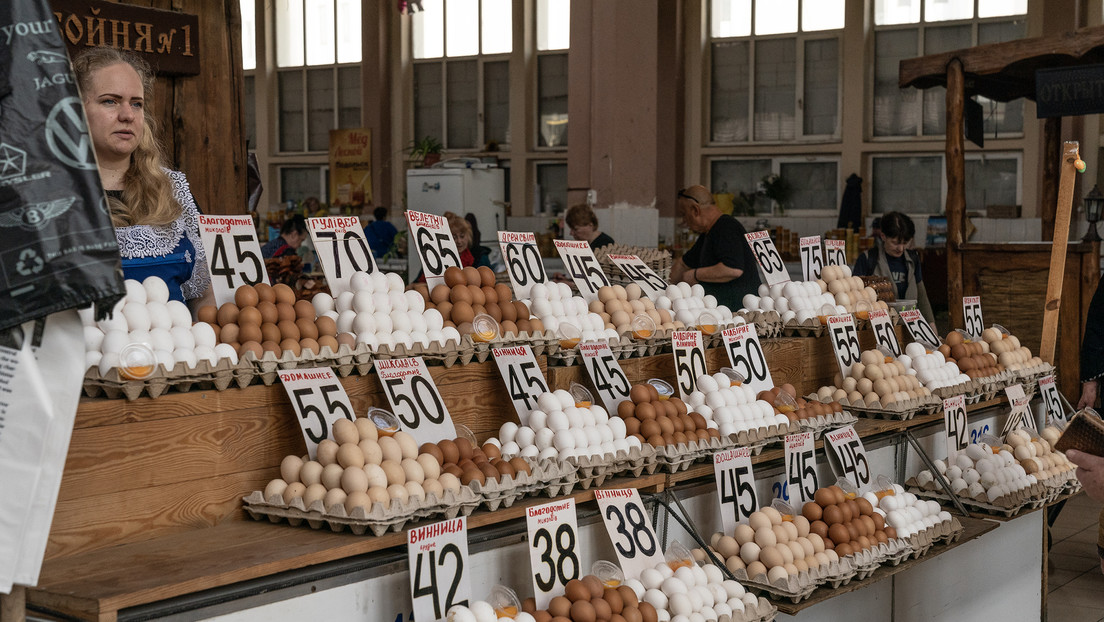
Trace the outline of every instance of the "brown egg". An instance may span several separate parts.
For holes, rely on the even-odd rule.
[[[468,439],[462,437],[456,439],[454,441],[458,451],[460,460],[471,459],[475,456],[474,449],[471,443]]]
[[[234,299],[235,303],[239,308],[244,307],[255,307],[259,301],[259,297],[255,288],[250,285],[243,285],[238,287],[235,292]]]
[[[639,429],[639,433],[649,439],[655,436],[662,434],[662,431],[657,421],[653,419],[640,421]]]
[[[321,316],[314,321],[319,337],[328,336],[333,337],[337,335],[337,330],[336,323],[331,317]]]
[[[219,309],[213,305],[206,305],[199,308],[197,315],[198,321],[214,325],[218,323],[218,313]]]
[[[239,326],[238,339],[239,342],[244,343],[251,341],[255,341],[263,344],[264,342],[269,341],[261,330],[260,326],[253,324],[247,324],[245,325]],[[278,341],[274,339],[271,341]]]
[[[500,458],[491,459],[491,467],[496,470],[499,477],[504,477],[508,475],[512,478],[517,475],[516,471],[510,463]]]
[[[814,493],[814,501],[823,508],[826,508],[835,502],[834,494],[827,488],[819,488]]]
[[[498,481],[501,477],[499,471],[488,462],[483,462],[478,464],[478,468],[482,473],[486,480]]]
[[[282,355],[282,350],[279,343],[274,341],[265,341],[260,344],[265,352],[271,352],[277,355],[278,357]]]
[[[824,509],[823,518],[824,522],[831,526],[843,523],[843,510],[837,505],[832,504]]]
[[[638,604],[638,609],[641,615],[641,622],[658,622],[658,612],[652,604],[647,602],[642,602]]]
[[[643,421],[655,420],[658,416],[656,408],[654,404],[650,402],[643,402],[636,405],[634,413],[635,417]]]
[[[458,463],[460,460],[460,453],[456,443],[452,440],[446,439],[441,441],[437,444],[443,456],[443,464],[450,463]]]
[[[281,283],[273,286],[273,291],[276,303],[286,303],[292,306],[295,302],[296,298],[294,290],[286,284]]]
[[[451,302],[446,301],[437,305],[436,307],[446,321],[447,322],[451,316],[453,305]]]
[[[260,325],[263,320],[261,314],[256,307],[244,307],[240,309],[237,319],[238,325],[251,324]]]
[[[302,350],[298,340],[290,338],[285,338],[279,345],[281,352],[286,351],[290,351],[292,355],[297,357],[301,355]]]
[[[458,285],[466,282],[465,276],[461,268],[453,266],[446,269],[443,275],[445,284],[450,288],[453,288]]]
[[[501,303],[513,301],[513,294],[509,286],[504,283],[496,283],[493,287],[495,288],[497,296],[500,302]]]
[[[476,314],[472,306],[467,302],[460,301],[454,304],[451,315],[451,319],[458,325],[465,323],[470,323],[474,318]]]
[[[479,286],[481,283],[481,278],[478,269],[472,266],[469,266],[462,269],[462,271],[466,284],[470,286]]]
[[[603,622],[608,622],[613,614],[610,603],[603,598],[593,598],[590,602],[595,611],[596,620]]]
[[[513,321],[504,320],[500,322],[500,333],[508,335],[512,334],[515,335],[520,333],[520,332],[517,326]]]
[[[493,462],[497,458],[501,458],[501,452],[498,446],[492,443],[486,443],[480,447],[481,451]]]
[[[532,473],[529,463],[523,458],[519,456],[516,456],[509,461],[511,465],[515,470],[515,472],[519,474],[524,473],[528,475]]]
[[[308,319],[302,318],[295,321],[295,325],[299,329],[300,335],[300,339],[317,339],[319,333],[316,325],[313,319]]]
[[[244,357],[246,353],[251,353],[258,358],[262,357],[264,353],[264,350],[260,343],[256,341],[248,341],[242,343],[240,347],[241,351],[240,355]]]
[[[594,622],[596,619],[596,612],[589,600],[579,600],[572,603],[570,610],[570,617],[573,621],[580,622]]]
[[[239,309],[237,305],[231,302],[227,302],[220,306],[217,313],[217,322],[221,325],[238,322]]]
[[[463,474],[463,469],[457,465],[452,463],[444,465],[441,469],[442,473],[448,473],[458,478],[460,478]]]
[[[434,287],[430,294],[430,301],[435,304],[439,304],[448,300],[451,293],[451,287],[446,284],[439,284]]]
[[[311,338],[302,338],[299,343],[302,353],[310,352],[312,354],[318,354],[320,351],[320,346],[318,340]]]
[[[545,329],[542,321],[538,318],[532,318],[530,321],[530,328],[528,332],[531,334],[534,334],[544,332]]]
[[[523,302],[515,300],[513,303],[514,304],[517,317],[519,320],[524,319],[528,320],[531,316],[530,310]]]
[[[849,542],[851,538],[847,528],[843,523],[839,523],[835,524],[830,524],[828,531],[828,536],[837,546],[845,542]]]
[[[629,394],[630,400],[635,404],[640,404],[644,402],[650,401],[648,392],[646,386],[643,384],[639,384],[632,387]]]
[[[621,585],[617,589],[621,596],[625,607],[628,608],[637,606],[639,602],[635,593],[632,589],[625,585]]]
[[[297,341],[302,337],[298,327],[294,321],[288,320],[280,321],[277,326],[281,334],[284,339],[292,339]]]
[[[499,300],[498,293],[494,287],[484,286],[480,288],[483,295],[485,299],[487,304],[494,303],[498,304]]]
[[[460,322],[456,324],[456,328],[458,332],[462,335],[470,334],[473,332],[473,328],[472,324],[469,320],[468,322]]]
[[[487,476],[478,468],[473,466],[463,470],[460,476],[461,485],[469,485],[473,482],[478,482],[481,486],[486,483]]]
[[[266,302],[275,303],[275,294],[273,288],[269,284],[262,282],[253,286],[258,296],[258,304],[261,302]]]
[[[491,316],[495,321],[501,323],[502,321],[502,315],[500,307],[497,303],[488,302],[486,306],[486,310],[487,314]],[[501,325],[500,328],[501,331]]]
[[[527,319],[518,318],[515,322],[519,332],[525,332],[529,334],[534,334],[534,330],[533,327],[536,321]]]
[[[590,591],[586,586],[581,579],[571,579],[565,586],[564,596],[572,603],[583,600],[589,601],[591,597]]]
[[[433,443],[425,443],[419,447],[419,454],[428,454],[434,458],[437,461],[439,465],[444,463],[444,454],[438,445]]]
[[[215,337],[215,342],[220,344],[221,340],[221,333],[222,331],[220,326],[216,323],[211,325],[212,330],[214,331]]]
[[[665,436],[673,435],[674,431],[674,426],[670,418],[663,416],[665,417],[657,417],[656,421],[660,425],[661,433]]]
[[[239,333],[239,326],[233,322],[222,327],[221,328],[218,341],[225,343],[240,342]]]
[[[279,321],[278,312],[274,303],[263,301],[259,301],[256,307],[261,316],[261,322],[274,324]]]
[[[316,316],[315,310],[312,304],[306,300],[300,300],[295,302],[293,306],[297,319],[308,319],[313,320]]]
[[[335,337],[326,335],[320,335],[317,340],[318,346],[318,353],[321,353],[322,349],[328,347],[335,353],[339,350],[339,345]]]
[[[811,522],[821,520],[823,513],[823,509],[819,504],[814,501],[810,501],[805,503],[802,507],[802,515]]]
[[[493,270],[486,266],[481,266],[477,269],[480,279],[479,285],[483,287],[494,287],[496,283],[496,276]]]
[[[284,303],[276,303],[277,314],[277,322],[284,321],[294,321],[296,318],[294,307],[292,304]]]
[[[468,285],[467,290],[470,296],[473,307],[485,306],[487,302],[483,291],[478,286]]]
[[[466,285],[459,285],[452,288],[450,292],[449,302],[451,302],[454,306],[460,303],[464,303],[471,305],[473,301],[471,292]]]
[[[616,588],[605,588],[603,594],[602,600],[606,601],[610,607],[613,614],[621,614],[624,607],[624,603],[619,592]]]
[[[356,345],[355,336],[350,333],[341,333],[337,335],[336,339],[339,345],[345,345],[350,348],[355,349]]]
[[[572,602],[569,598],[562,596],[557,596],[550,601],[547,611],[554,617],[566,617],[569,615]]]

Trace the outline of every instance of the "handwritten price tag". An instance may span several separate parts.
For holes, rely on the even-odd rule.
[[[328,367],[311,369],[281,370],[277,371],[281,382],[291,401],[307,447],[307,453],[313,460],[316,456],[318,443],[328,438],[334,422],[343,417],[355,422],[355,416],[348,396],[332,369]]]
[[[957,452],[966,448],[969,442],[968,435],[968,425],[965,404],[965,399],[963,395],[943,399],[945,433],[946,435],[947,453],[948,459]]]
[[[803,280],[808,281],[819,279],[821,275],[821,271],[824,265],[824,259],[822,255],[821,242],[820,236],[799,237],[799,248],[802,261]]]
[[[803,432],[785,436],[784,451],[789,498],[796,496],[803,503],[812,500],[816,490],[820,487],[816,473],[815,444],[812,432]]]
[[[467,570],[468,552],[466,526],[466,517],[460,517],[407,531],[408,561],[414,618],[418,620],[443,620],[449,609],[456,605],[468,605],[471,598],[470,582]]]
[[[751,449],[746,447],[716,452],[713,456],[714,469],[723,528],[726,533],[733,533],[738,523],[745,523],[750,515],[758,509],[758,503],[755,491],[755,481],[751,461]]]
[[[701,331],[673,331],[672,336],[672,346],[678,387],[684,399],[696,390],[696,379],[707,372]]]
[[[199,224],[201,239],[205,252],[215,298],[218,305],[234,301],[235,290],[242,285],[255,285],[268,280],[253,221],[250,216],[213,216],[199,215]]]
[[[597,489],[594,493],[604,523],[626,579],[637,579],[642,571],[664,561],[664,556],[637,489]]]
[[[635,283],[640,286],[642,291],[648,298],[655,300],[666,291],[668,284],[660,277],[636,255],[611,255],[607,257],[627,276]]]
[[[531,348],[527,345],[491,349],[492,353],[522,425],[527,425],[530,411],[536,408],[539,395],[549,390]]]
[[[1057,423],[1062,426],[1068,423],[1067,417],[1060,398],[1056,385],[1055,379],[1053,375],[1049,375],[1040,379],[1038,382],[1039,389],[1051,423]]]
[[[979,338],[984,330],[981,307],[980,296],[971,296],[962,298],[964,321],[964,330],[970,335],[975,338]]]
[[[444,282],[443,274],[448,267],[462,267],[461,258],[445,217],[407,209],[406,218],[411,241],[423,266],[427,284],[430,290]]]
[[[607,343],[596,343],[586,342],[578,346],[584,361],[584,365],[608,412],[616,412],[617,406],[620,402],[629,399],[630,384],[625,374],[618,363]]]
[[[770,390],[775,386],[759,340],[754,325],[744,324],[723,330],[722,335],[725,341],[730,365],[734,370],[744,376],[744,381],[756,393],[765,390]]]
[[[861,352],[856,330],[852,317],[848,314],[828,317],[828,328],[834,353],[843,377],[849,376],[853,365],[860,360]]]
[[[531,287],[537,283],[544,283],[548,280],[536,241],[535,234],[531,232],[515,232],[499,231],[498,235],[501,251],[504,259],[515,296],[521,300],[528,299]]]
[[[403,430],[410,434],[420,444],[456,438],[458,432],[421,356],[412,358],[377,359],[374,363],[386,396],[392,410],[399,419]]]
[[[825,437],[841,468],[842,475],[855,483],[861,490],[865,490],[870,484],[872,477],[869,464],[864,447],[853,426],[849,425],[837,430],[825,432]]]
[[[552,598],[563,594],[567,583],[581,576],[581,563],[577,552],[578,532],[575,502],[573,498],[569,498],[527,508],[526,517],[532,578],[537,609],[546,609]]]
[[[768,285],[773,285],[787,282],[791,280],[781,257],[767,231],[746,232],[745,236]]]
[[[924,345],[929,349],[933,350],[941,344],[941,340],[935,333],[931,326],[923,317],[918,309],[900,311],[900,316],[913,340]]]
[[[1011,408],[1010,414],[1002,431],[1002,437],[1012,430],[1023,428],[1037,432],[1037,427],[1029,406],[1031,400],[1025,393],[1022,385],[1017,383],[1009,386],[1004,389]]]
[[[588,301],[597,300],[597,292],[601,287],[609,285],[609,281],[603,272],[588,242],[582,241],[554,240],[555,245],[568,273],[571,277],[582,297]]]
[[[890,321],[888,311],[883,309],[870,311],[869,317],[875,336],[878,345],[887,349],[896,357],[901,355],[902,351],[898,342],[896,334]]]
[[[826,264],[832,266],[840,266],[847,265],[846,256],[846,240],[825,239],[824,242],[826,253]]]
[[[317,253],[332,294],[335,298],[345,291],[351,291],[351,277],[356,272],[376,272],[378,268],[358,217],[349,217],[323,217],[307,219],[308,230]]]

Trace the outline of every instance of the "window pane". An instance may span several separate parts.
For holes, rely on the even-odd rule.
[[[334,11],[333,0],[304,0],[306,4],[305,19],[306,45],[306,60],[308,65],[334,64],[335,60],[334,23]]]
[[[837,204],[838,164],[834,162],[793,162],[791,163],[781,163],[779,171],[781,177],[789,183],[791,190],[789,204],[786,208],[805,209],[836,210]]]
[[[970,25],[931,27],[924,29],[924,54],[933,54],[968,48],[972,46],[972,33]],[[944,135],[946,131],[945,118],[946,110],[946,90],[942,87],[935,87],[923,90],[923,119],[922,126],[924,135]]]
[[[242,55],[243,70],[248,71],[256,68],[256,29],[255,6],[254,0],[240,0],[240,6],[242,33],[241,32]]]
[[[482,14],[482,54],[490,54],[510,53],[512,47],[512,9],[510,0],[482,0],[481,10]]]
[[[805,42],[804,67],[804,87],[803,134],[808,135],[833,135],[837,134],[839,65],[837,38],[822,40],[813,40]]]
[[[739,196],[742,193],[750,196],[755,194],[762,179],[771,172],[771,160],[767,159],[759,160],[726,160],[712,161],[710,182],[713,192],[729,192],[737,195],[736,206],[733,213],[747,213],[770,212],[770,202],[762,197],[751,198],[753,204],[746,207],[741,206]]]
[[[1023,134],[1023,115],[1024,99],[1018,99],[1005,103],[995,102],[979,96],[976,100],[982,104],[985,113],[985,136],[996,137]],[[1016,40],[1026,37],[1026,19],[1022,18],[1004,22],[990,22],[978,24],[978,45]],[[979,6],[979,14],[982,6],[989,4],[984,0]],[[1010,0],[1009,4],[1016,4]]]
[[[715,38],[746,36],[751,35],[751,0],[715,0],[710,3],[711,15],[711,35]]]
[[[796,32],[798,25],[798,0],[755,0],[755,34],[762,35]]]
[[[1027,13],[1027,0],[979,0],[978,5],[978,17],[983,18],[1010,15],[1021,15]]]
[[[486,143],[495,142],[500,146],[509,144],[509,61],[497,61],[484,63],[484,139]]]
[[[357,128],[362,126],[361,115],[360,67],[355,66],[338,68],[338,96],[339,100],[338,123],[338,128]]]
[[[349,63],[360,62],[362,57],[361,41],[361,0],[337,0],[337,63]]]
[[[334,109],[334,70],[330,68],[307,70],[308,104],[308,151],[324,151],[329,149],[329,130],[335,128]]]
[[[985,159],[968,159],[965,163],[966,197],[966,209],[984,212],[988,206],[999,205],[1015,205],[1019,181],[1017,177],[1017,160],[1009,158],[987,158]]]
[[[553,164],[540,164],[536,165],[537,191],[541,209],[549,215],[566,208],[567,196],[567,165],[559,163]]]
[[[916,23],[920,22],[920,0],[875,0],[875,25],[883,25]]]
[[[748,114],[749,84],[749,51],[750,45],[747,41],[720,42],[712,44],[711,67],[711,141],[721,143],[743,142],[749,140]]]
[[[412,35],[413,55],[415,59],[434,58],[440,58],[444,52],[444,12],[442,0],[423,0],[422,6],[424,10],[414,13],[412,17]]]
[[[538,57],[538,102],[539,146],[559,147],[566,146],[568,138],[567,132],[568,126],[567,53],[550,55],[542,55]]]
[[[299,202],[311,196],[319,197],[321,190],[321,167],[314,167],[284,167],[280,169],[281,202],[292,201]]]
[[[903,89],[898,88],[899,64],[901,60],[918,56],[917,51],[917,30],[906,30],[875,32],[875,77],[873,123],[875,136],[916,135],[919,117],[920,95],[915,88]]]
[[[845,5],[844,0],[805,0],[802,4],[802,31],[817,31],[843,28],[845,20]]]
[[[251,75],[244,76],[243,95],[244,127],[246,138],[247,150],[256,149],[255,93],[255,78]]]
[[[917,156],[915,157],[884,157],[874,158],[872,168],[872,212],[877,213],[886,213],[892,211],[919,214],[935,214],[943,212],[942,195],[942,187],[943,165],[941,156]]]
[[[468,148],[477,147],[478,141],[478,62],[474,60],[449,62],[446,66],[447,78],[447,132],[448,138],[446,144],[447,148]]]
[[[446,55],[450,57],[469,56],[477,55],[479,51],[479,17],[478,6],[479,0],[447,0],[445,11],[446,41]]]
[[[973,17],[974,9],[974,0],[925,0],[924,7],[924,19],[928,22],[964,19],[969,19]]]
[[[790,140],[794,138],[794,119],[796,76],[795,57],[796,40],[792,39],[757,41],[755,51],[754,138],[758,141]]]
[[[570,0],[537,0],[537,51],[569,49],[570,20]]]
[[[988,22],[978,24],[978,44],[982,45],[986,44],[1010,41],[1022,38],[1026,36],[1026,19],[1019,19],[1017,20],[1002,22]]]
[[[278,67],[300,66],[304,64],[303,21],[303,9],[302,0],[276,0],[275,5],[276,14],[275,18],[276,24],[276,58]]]
[[[414,135],[417,140],[430,136],[440,141],[443,136],[442,103],[442,65],[438,62],[420,63],[414,65]]]
[[[301,71],[278,72],[279,92],[279,119],[280,151],[304,151],[303,79]]]

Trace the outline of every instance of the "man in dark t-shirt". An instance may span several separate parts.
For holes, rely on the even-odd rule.
[[[721,213],[714,203],[711,193],[703,186],[696,185],[678,192],[677,215],[689,229],[699,234],[697,241],[681,258],[675,261],[671,271],[671,282],[685,281],[690,284],[701,283],[706,293],[715,296],[720,303],[735,311],[741,308],[743,296],[757,291],[760,281],[757,264],[751,249],[745,237],[746,230],[735,218]]]

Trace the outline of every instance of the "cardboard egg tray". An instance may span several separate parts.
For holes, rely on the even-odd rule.
[[[883,406],[879,401],[868,404],[860,399],[853,403],[844,398],[837,401],[852,412],[857,413],[869,418],[893,420],[910,420],[918,414],[932,414],[942,407],[941,399],[931,396],[913,398],[905,401],[895,402],[888,406]],[[821,401],[816,394],[811,394],[805,398],[810,401]]]
[[[817,317],[813,317],[802,322],[798,322],[791,320],[783,324],[782,335],[790,337],[820,337],[826,332],[826,326],[822,325]]]
[[[338,376],[344,377],[354,373],[361,375],[369,373],[372,368],[372,353],[365,344],[357,344],[356,349],[342,344],[336,353],[328,346],[321,348],[318,354],[308,352],[297,356],[287,349],[279,356],[272,352],[266,352],[259,358],[250,352],[243,354],[242,360],[252,365],[256,371],[257,377],[265,386],[278,382],[278,371],[283,370],[301,369],[321,367],[331,367]]]
[[[522,331],[518,333],[513,333],[501,336],[489,342],[472,342],[475,351],[479,353],[487,352],[487,355],[480,361],[487,360],[487,356],[491,356],[490,349],[514,346],[529,345],[535,356],[541,356],[551,351],[559,349],[559,339],[550,331],[545,331],[530,333]]]
[[[855,423],[858,419],[851,412],[844,410],[843,412],[801,419],[791,423],[791,433],[798,431],[810,431],[814,433],[814,437],[819,437],[825,430]],[[797,427],[796,431],[794,428],[795,423]]]
[[[775,311],[752,311],[743,309],[734,312],[734,316],[742,317],[747,324],[755,325],[757,336],[762,337],[776,337],[782,335],[783,329],[783,324],[780,314]]]
[[[478,350],[469,335],[463,335],[459,344],[448,342],[443,346],[436,342],[430,343],[428,347],[416,342],[410,350],[403,344],[397,344],[392,347],[382,345],[374,350],[373,359],[384,359],[422,357],[428,365],[438,364],[448,367],[458,364],[464,365],[473,362],[485,362],[490,355],[489,350]]]
[[[317,501],[308,508],[304,506],[301,498],[292,499],[290,505],[277,495],[265,500],[262,491],[254,491],[242,499],[245,511],[256,521],[268,520],[273,523],[286,522],[295,527],[305,523],[313,529],[329,528],[338,533],[347,529],[357,535],[368,535],[380,536],[390,531],[401,531],[408,523],[430,517],[449,519],[462,515],[470,515],[481,503],[472,488],[462,486],[459,495],[447,490],[441,499],[430,493],[424,500],[405,503],[394,501],[388,509],[377,503],[366,513],[363,508],[354,508],[353,514],[347,514],[342,506],[337,506],[334,512],[327,512],[322,506],[322,501]]]
[[[844,558],[831,563],[791,575],[784,580],[773,582],[768,581],[766,574],[759,574],[754,577],[749,577],[744,567],[732,572],[738,581],[746,586],[767,594],[779,600],[789,600],[796,604],[807,598],[820,586],[827,585],[833,589],[848,582],[856,574],[851,558]]]
[[[686,443],[673,444],[655,447],[656,456],[660,467],[670,473],[675,473],[688,468],[694,462],[700,458],[722,449],[724,445],[719,438],[711,438],[706,441],[693,441]]]
[[[976,403],[981,400],[985,393],[981,384],[971,378],[970,380],[952,385],[941,387],[931,390],[931,394],[941,399],[945,399],[959,395],[965,395],[966,403],[971,404]]]
[[[615,458],[613,454],[575,456],[566,461],[576,469],[578,487],[585,490],[594,487],[600,487],[614,471],[614,464]]]
[[[652,356],[659,353],[671,350],[671,336],[674,329],[657,329],[650,337],[644,338],[638,338],[628,334],[623,335],[623,339],[628,340],[634,350],[631,357],[639,357]]]
[[[531,474],[521,473],[515,476],[505,475],[497,479],[489,479],[481,485],[478,481],[473,481],[469,486],[478,498],[481,505],[489,511],[493,512],[503,508],[509,507],[518,500],[528,495],[536,490],[546,478],[562,476],[561,472],[557,466],[549,461],[539,462],[528,460],[531,470]]]
[[[957,496],[964,506],[978,512],[1010,517],[1017,515],[1020,511],[1026,508],[1039,507],[1046,502],[1047,493],[1045,487],[1037,483],[1026,488],[1006,494],[991,502],[985,497],[980,496],[977,498],[969,497],[964,494]],[[915,476],[904,483],[908,489],[919,497],[936,500],[942,502],[950,502],[951,498],[933,481],[923,486],[918,485]]]
[[[1029,368],[1022,369],[1012,372],[1019,380],[1024,387],[1026,393],[1029,386],[1033,388],[1032,393],[1037,389],[1038,381],[1042,378],[1056,373],[1056,368],[1049,363],[1043,362],[1042,364]]]
[[[97,367],[91,367],[84,373],[83,392],[87,397],[123,398],[132,401],[144,395],[153,398],[159,397],[171,389],[181,392],[196,390],[210,390],[223,391],[232,386],[245,387],[254,381],[257,376],[254,366],[241,358],[237,364],[231,364],[228,359],[222,359],[214,366],[209,361],[203,360],[191,369],[182,362],[176,364],[171,371],[158,364],[153,375],[143,380],[128,380],[121,377],[117,368],[110,369],[106,375],[101,375]]]
[[[766,599],[762,597],[758,597],[756,605],[753,607],[746,606],[743,612],[734,612],[732,616],[726,615],[722,615],[717,618],[717,622],[769,622],[775,619],[777,612],[777,608]]]
[[[578,348],[560,348],[558,346],[547,353],[548,361],[550,365],[562,366],[573,366],[582,362],[582,356]],[[616,359],[624,359],[633,356],[635,347],[630,340],[620,338],[614,339],[602,340],[608,343],[613,354]]]
[[[528,493],[534,496],[556,497],[565,495],[571,492],[579,480],[576,467],[565,461],[558,460],[545,460],[539,462],[543,470],[543,479],[535,479]],[[530,463],[535,462],[530,459]]]
[[[780,425],[743,430],[728,436],[728,443],[721,449],[727,449],[731,447],[750,447],[753,455],[758,455],[764,447],[776,441],[782,441],[786,435],[795,432],[799,429],[795,421],[784,427]]]
[[[643,443],[640,448],[632,448],[628,451],[618,451],[613,457],[612,473],[626,476],[639,477],[645,474],[653,474],[659,466],[657,453],[653,447]]]

